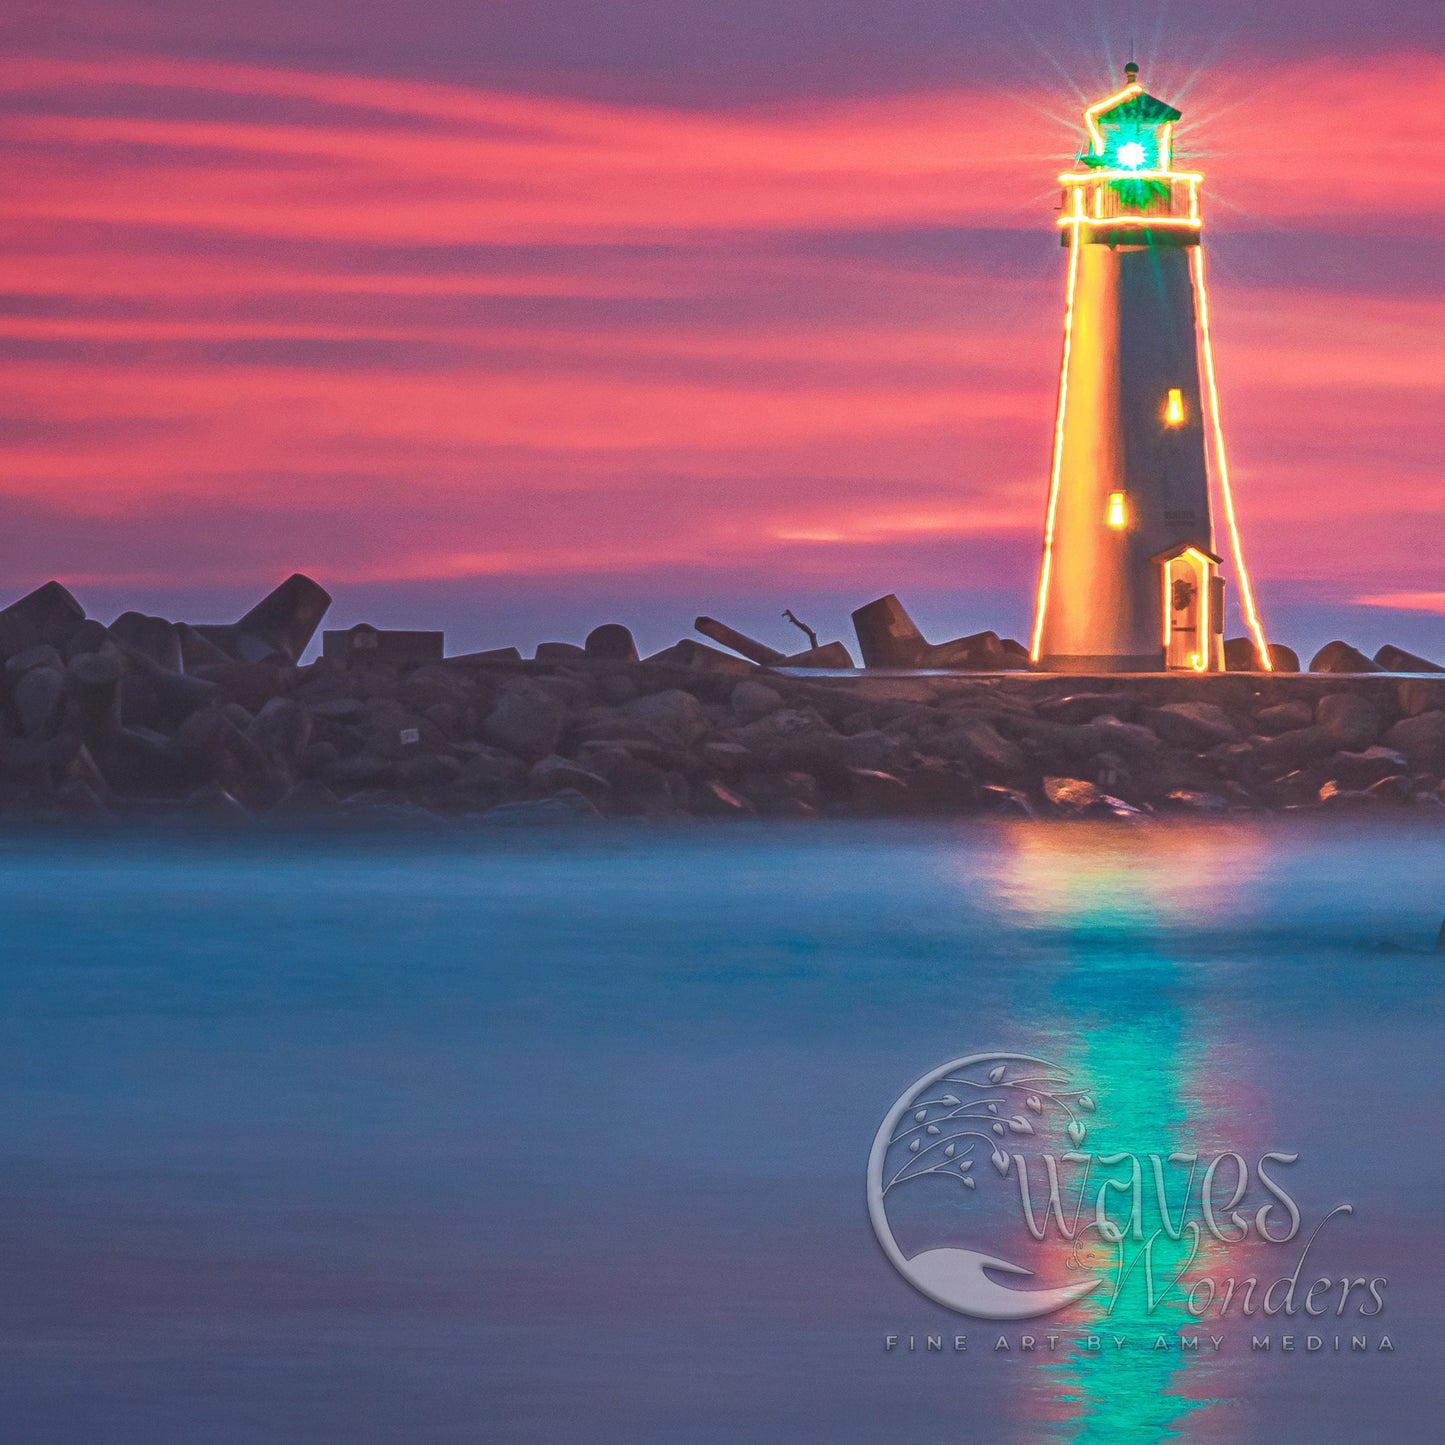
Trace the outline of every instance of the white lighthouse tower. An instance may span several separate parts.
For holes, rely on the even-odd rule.
[[[1270,670],[1269,654],[1253,603],[1238,536],[1218,410],[1201,239],[1200,174],[1173,169],[1173,130],[1181,112],[1145,92],[1131,62],[1123,89],[1084,111],[1087,141],[1077,170],[1063,174],[1062,242],[1068,249],[1065,332],[1043,550],[1031,654],[1036,666],[1055,671],[1223,670],[1224,586],[1211,507],[1209,452],[1228,527],[1243,614],[1254,640],[1258,668]]]

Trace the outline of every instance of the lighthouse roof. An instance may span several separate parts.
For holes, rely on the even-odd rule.
[[[1130,86],[1117,98],[1113,98],[1098,109],[1090,108],[1095,123],[1149,125],[1178,121],[1183,113],[1139,88]]]

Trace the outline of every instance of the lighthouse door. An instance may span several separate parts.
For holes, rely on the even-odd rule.
[[[1210,629],[1211,576],[1209,558],[1191,548],[1162,563],[1165,655],[1165,667],[1171,669],[1203,671],[1208,669],[1212,637]]]

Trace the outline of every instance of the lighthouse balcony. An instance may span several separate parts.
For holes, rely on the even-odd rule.
[[[1201,227],[1198,174],[1168,171],[1143,172],[1111,170],[1062,175],[1063,201],[1059,223],[1063,243],[1067,245],[1076,230],[1080,241],[1110,244],[1196,245]]]

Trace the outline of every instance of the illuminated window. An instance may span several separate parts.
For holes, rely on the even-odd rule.
[[[1124,529],[1128,524],[1128,517],[1126,493],[1121,490],[1109,493],[1106,520],[1109,527],[1115,529]]]
[[[1183,398],[1181,389],[1170,389],[1167,398],[1165,412],[1165,424],[1171,427],[1182,426],[1186,418]]]
[[[1130,141],[1119,146],[1117,153],[1118,163],[1122,168],[1136,170],[1143,167],[1147,158],[1147,153],[1143,144],[1137,141]]]

